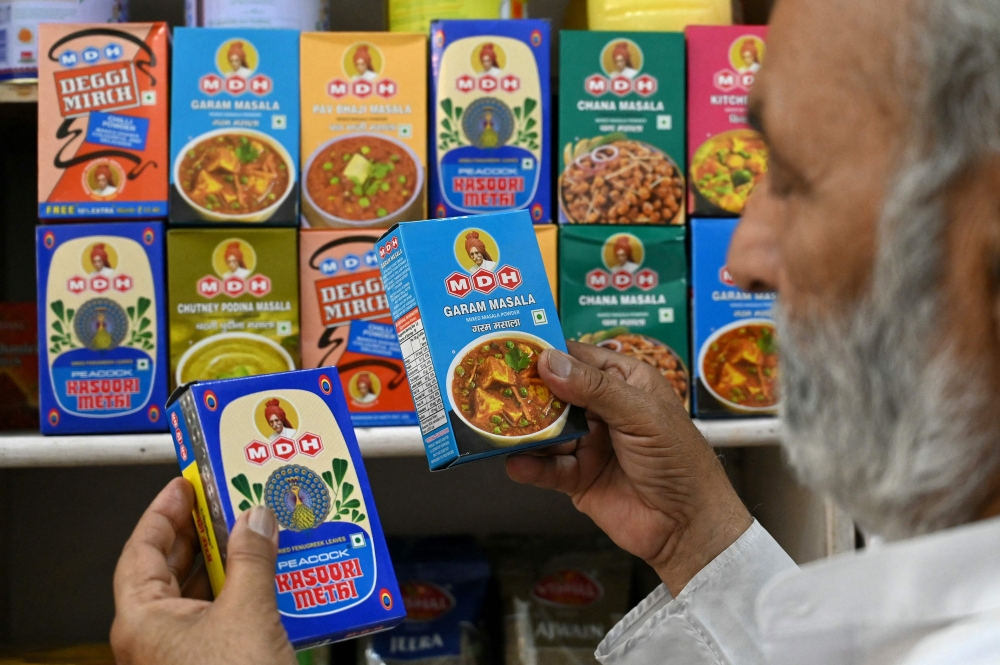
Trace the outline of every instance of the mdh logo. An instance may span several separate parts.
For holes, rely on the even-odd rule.
[[[740,89],[748,92],[752,87],[755,80],[755,74],[751,72],[738,73],[727,68],[716,73],[713,77],[713,82],[716,88],[724,92],[729,92]]]
[[[244,454],[247,461],[252,464],[262,466],[270,460],[275,459],[287,462],[300,454],[311,457],[315,457],[323,451],[324,446],[320,435],[307,432],[294,440],[287,437],[279,437],[268,443],[254,440],[244,448]]]
[[[398,236],[394,236],[383,245],[379,247],[379,257],[383,259],[390,254],[399,247]]]
[[[718,275],[720,282],[729,286],[735,286],[735,281],[732,276],[726,264],[720,268]]]
[[[130,275],[123,273],[110,276],[96,275],[88,279],[80,276],[76,276],[70,277],[67,281],[66,290],[78,296],[88,289],[99,294],[104,293],[110,289],[113,289],[121,293],[125,293],[131,290],[134,286],[134,280]]]
[[[481,268],[471,275],[455,272],[448,276],[445,280],[446,289],[449,294],[458,298],[463,298],[473,291],[488,294],[500,287],[509,290],[513,290],[519,287],[523,281],[519,270],[509,265],[505,265],[495,272]]]
[[[532,596],[543,603],[556,606],[579,607],[590,605],[600,599],[603,594],[603,589],[597,581],[582,571],[575,569],[566,569],[547,576],[537,581],[532,590]]]
[[[273,89],[273,81],[268,75],[258,74],[248,79],[235,75],[224,78],[214,73],[203,75],[199,80],[199,89],[202,93],[212,96],[224,91],[234,96],[239,96],[248,91],[257,96],[263,96],[269,94]]]
[[[648,74],[644,74],[633,79],[621,75],[610,78],[596,73],[584,79],[584,88],[587,93],[598,98],[610,92],[618,96],[624,96],[633,92],[643,97],[647,97],[655,93],[658,89],[658,82],[657,78]]]
[[[635,287],[647,292],[659,285],[658,272],[649,268],[645,268],[633,274],[623,269],[610,273],[602,269],[595,269],[588,272],[585,277],[585,281],[590,290],[601,291],[610,286],[620,291],[624,291],[630,288]]]
[[[455,605],[455,599],[447,590],[433,583],[425,581],[411,580],[402,584],[400,588],[406,610],[408,621],[423,622],[435,620],[451,611]]]
[[[360,79],[352,82],[348,82],[342,79],[334,79],[327,83],[327,94],[336,99],[340,99],[350,95],[363,99],[373,94],[386,99],[394,97],[398,92],[398,85],[393,79],[385,78],[373,82],[368,80]]]
[[[234,275],[229,276],[222,280],[212,275],[207,275],[198,280],[196,287],[199,294],[203,297],[211,299],[222,293],[232,298],[240,296],[247,292],[258,298],[265,296],[271,291],[272,284],[270,278],[262,274],[258,274],[245,279]]]

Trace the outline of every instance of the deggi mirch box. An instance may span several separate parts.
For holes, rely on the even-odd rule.
[[[767,292],[748,293],[736,286],[727,268],[727,253],[738,219],[691,219],[693,301],[692,302],[694,400],[695,412],[698,417],[744,417],[756,415],[773,415],[778,411],[779,393],[779,372],[774,309],[776,294]]]
[[[165,431],[163,410],[167,397],[167,373],[163,225],[154,221],[116,223],[37,226],[39,403],[42,434],[62,434]]]
[[[296,229],[236,228],[230,229],[173,229],[168,232],[170,352],[172,386],[179,386],[191,381],[233,378],[295,370],[299,363],[299,302],[297,265],[297,233]]]
[[[167,213],[168,158],[167,144],[168,98],[168,25],[164,23],[104,24],[72,24],[42,23],[39,30],[38,139],[38,216],[43,219],[163,219]]]
[[[170,221],[175,224],[263,223],[288,226],[298,226],[298,162],[299,134],[298,31],[273,29],[179,28],[174,31],[173,81],[171,106]]]
[[[389,230],[377,244],[380,266],[416,408],[431,470],[436,470],[479,459],[577,438],[589,430],[582,411],[559,400],[540,378],[537,365],[540,354],[549,347],[566,352],[565,341],[528,210],[431,221],[403,223]]]
[[[522,19],[518,20],[442,20],[431,23],[432,100],[431,175],[429,198],[433,216],[439,217],[526,209],[536,223],[552,220],[551,200],[550,129],[552,110],[550,106],[550,25],[544,20]]]
[[[418,421],[405,371],[402,354],[394,326],[389,324],[355,320],[347,327],[345,345],[336,363],[353,423],[357,427],[418,425]]]
[[[274,581],[279,613],[293,647],[300,649],[388,629],[400,623],[406,615],[338,375],[333,367],[268,376],[193,383],[176,390],[169,400],[168,419],[182,475],[194,485],[196,497],[194,516],[213,590],[217,596],[224,585],[228,536],[241,514],[259,505],[272,510],[279,524],[279,547]]]

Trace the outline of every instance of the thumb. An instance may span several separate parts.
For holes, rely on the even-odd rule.
[[[555,349],[546,349],[540,357],[538,367],[542,379],[557,396],[567,402],[584,408],[595,414],[611,427],[621,427],[632,421],[638,405],[649,399],[648,395],[607,372],[585,363]]]
[[[228,542],[225,583],[217,601],[223,604],[232,604],[246,608],[258,608],[263,611],[276,613],[275,571],[278,539],[278,524],[271,510],[262,506],[257,506],[241,515],[233,529]]]

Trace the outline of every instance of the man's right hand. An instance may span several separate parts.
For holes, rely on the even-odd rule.
[[[732,487],[715,453],[691,420],[670,384],[652,367],[636,359],[594,346],[569,342],[572,357],[554,350],[545,351],[537,364],[542,378],[560,399],[586,409],[591,431],[582,440],[534,453],[508,457],[506,469],[512,480],[566,493],[617,545],[650,563],[675,597],[695,574],[738,539],[752,523],[752,518]]]

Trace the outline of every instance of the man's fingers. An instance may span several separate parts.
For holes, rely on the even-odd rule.
[[[509,477],[516,482],[524,484],[530,484],[545,489],[555,490],[567,494],[574,494],[578,489],[580,482],[580,469],[576,456],[566,455],[543,457],[522,454],[508,457],[505,462],[505,467]]]
[[[567,343],[570,355],[652,395],[659,399],[680,402],[669,382],[654,368],[642,361],[627,355],[594,345],[571,341]]]
[[[278,524],[273,514],[268,508],[257,506],[242,514],[231,532],[228,544],[226,564],[226,581],[217,601],[222,604],[254,609],[276,614],[275,572],[278,537]]]
[[[124,548],[115,572],[114,585],[116,606],[120,609],[135,599],[150,600],[159,597],[176,597],[179,593],[179,584],[168,562],[180,532],[184,532],[192,518],[191,514],[194,504],[194,492],[189,482],[182,478],[176,478],[167,485],[154,500],[141,518]]]

